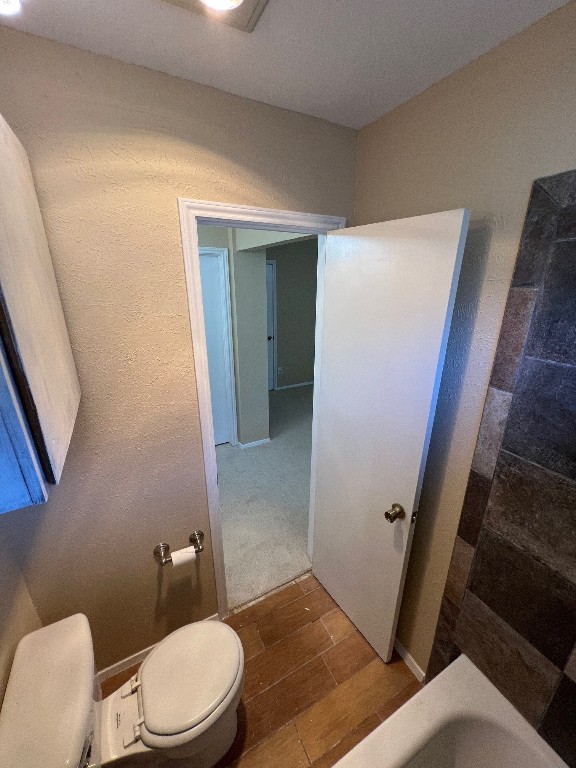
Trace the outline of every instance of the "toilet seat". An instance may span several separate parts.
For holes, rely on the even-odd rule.
[[[174,632],[157,645],[143,663],[136,680],[140,718],[137,724],[140,738],[145,746],[159,749],[177,747],[198,737],[216,721],[238,693],[243,679],[243,650],[237,634],[225,624],[215,621],[203,621],[188,625]]]

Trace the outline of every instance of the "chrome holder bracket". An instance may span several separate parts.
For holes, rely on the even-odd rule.
[[[194,546],[196,553],[198,554],[204,551],[204,544],[203,546],[204,539],[204,534],[201,530],[196,530],[190,535],[189,539],[189,543]]]
[[[172,563],[172,558],[169,544],[165,542],[161,542],[155,547],[153,553],[155,558],[159,563],[162,566]],[[190,545],[194,546],[195,551],[198,554],[204,551],[204,533],[200,530],[196,530],[190,535],[189,540]]]
[[[172,562],[169,544],[165,543],[159,543],[154,549],[154,557],[159,561],[160,565],[164,566]]]

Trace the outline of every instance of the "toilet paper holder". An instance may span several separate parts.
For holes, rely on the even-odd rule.
[[[164,566],[172,562],[172,557],[170,551],[170,546],[168,543],[162,542],[155,547],[153,553],[155,558],[158,560],[160,565]],[[203,543],[204,539],[204,533],[200,530],[196,530],[190,535],[189,540],[190,545],[194,546],[195,551],[198,554],[204,551],[204,547]]]

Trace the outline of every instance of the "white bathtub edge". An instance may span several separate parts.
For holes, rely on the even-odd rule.
[[[466,656],[462,655],[445,670],[421,690],[336,764],[335,768],[402,768],[447,724],[455,720],[471,718],[484,720],[510,731],[528,744],[541,755],[547,768],[569,768],[535,730]]]

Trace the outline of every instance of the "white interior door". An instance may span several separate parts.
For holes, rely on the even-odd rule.
[[[311,493],[312,571],[384,660],[391,657],[400,602],[414,528],[412,517],[417,509],[469,217],[468,210],[457,210],[329,232],[324,254],[324,291],[319,303],[320,323],[317,333]],[[405,515],[391,523],[384,516],[394,503],[402,505]]]
[[[215,445],[229,442],[236,444],[236,415],[231,332],[230,291],[228,264],[228,254],[226,249],[200,248],[200,268],[205,329]]]
[[[266,261],[266,268],[267,292],[267,329],[268,351],[268,390],[273,390],[275,386],[275,367],[276,363],[275,346],[276,324],[275,320],[276,316],[276,265],[275,261]]]

